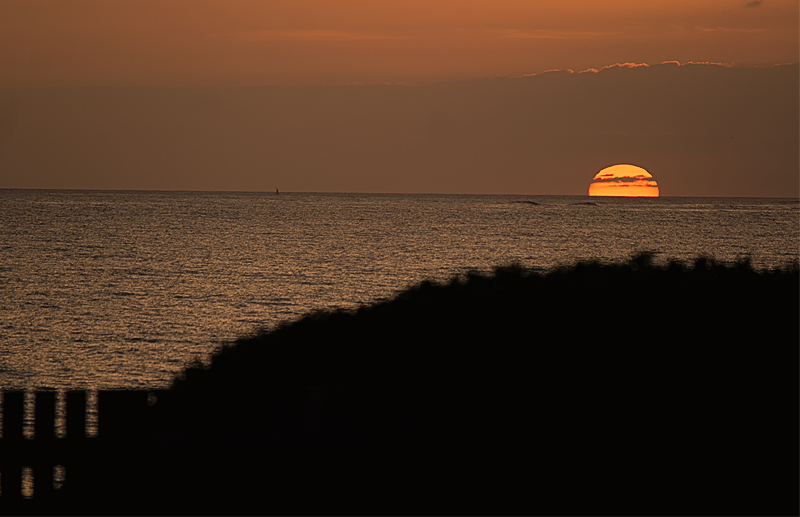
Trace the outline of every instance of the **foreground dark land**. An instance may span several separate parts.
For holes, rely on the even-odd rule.
[[[800,333],[799,268],[756,273],[745,263],[730,267],[701,259],[692,265],[652,266],[647,254],[620,265],[583,264],[545,274],[503,267],[490,276],[472,275],[443,285],[421,284],[390,301],[351,312],[316,314],[219,351],[209,368],[191,368],[153,405],[105,417],[101,398],[100,434],[67,472],[67,483],[52,501],[23,501],[8,509],[26,512],[136,514],[306,514],[797,515],[800,511],[800,402],[798,380]]]

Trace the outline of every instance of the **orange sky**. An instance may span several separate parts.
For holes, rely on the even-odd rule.
[[[798,197],[800,161],[797,63],[800,59],[799,0],[283,0],[0,0],[0,188],[65,188],[231,190],[299,191],[584,194],[596,172],[615,163],[637,163],[652,173],[662,195]]]
[[[500,76],[516,76],[557,68],[586,69],[620,62],[705,61],[757,66],[798,61],[798,0],[561,0],[555,1],[505,0],[1,0],[0,9],[0,86],[51,85],[167,85],[344,84],[354,82],[420,82]]]

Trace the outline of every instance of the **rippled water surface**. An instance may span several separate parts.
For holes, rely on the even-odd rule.
[[[798,201],[786,199],[698,198],[623,199],[556,196],[502,196],[245,193],[50,191],[0,190],[0,386],[10,388],[53,386],[59,388],[164,387],[181,368],[234,338],[319,309],[349,308],[391,297],[399,290],[425,279],[443,280],[468,270],[486,271],[511,262],[544,269],[581,260],[622,261],[640,249],[658,252],[658,260],[691,260],[703,253],[728,262],[749,255],[757,268],[780,266],[799,257]]]

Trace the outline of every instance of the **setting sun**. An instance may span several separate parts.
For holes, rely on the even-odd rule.
[[[605,168],[596,174],[589,187],[588,196],[647,197],[659,197],[659,191],[657,183],[647,171],[643,168],[627,164],[620,164]]]

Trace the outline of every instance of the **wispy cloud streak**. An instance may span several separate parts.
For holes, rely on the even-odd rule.
[[[599,69],[593,68],[585,69],[577,73],[598,73],[603,70],[614,68],[630,68],[649,67],[650,65],[646,63],[639,63],[627,62],[625,63],[618,63],[611,65],[604,66]]]

